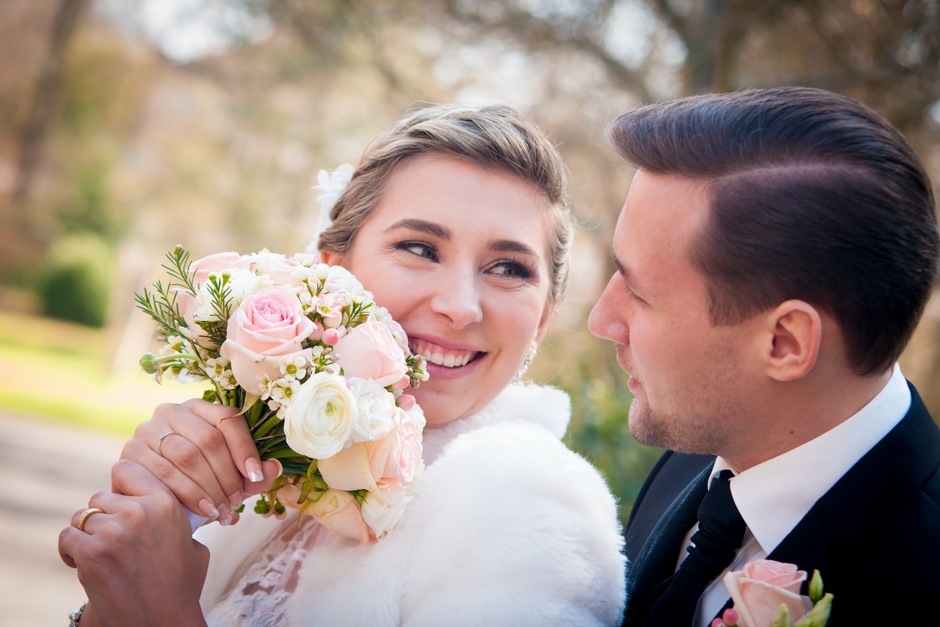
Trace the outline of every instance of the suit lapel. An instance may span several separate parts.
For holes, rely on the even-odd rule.
[[[652,590],[675,571],[676,566],[685,536],[697,520],[697,510],[704,496],[712,465],[708,465],[675,499],[667,512],[653,529],[636,560],[629,567],[629,574],[627,584],[627,598],[635,600],[639,604],[645,604]],[[634,605],[632,609],[640,609]]]

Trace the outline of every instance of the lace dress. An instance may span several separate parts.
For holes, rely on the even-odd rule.
[[[267,544],[262,545],[253,557],[244,561],[241,572],[235,574],[222,598],[206,617],[208,625],[249,625],[253,627],[277,627],[290,625],[288,617],[288,601],[297,588],[299,573],[310,550],[315,546],[330,541],[331,533],[311,518],[306,516],[299,526],[295,514],[290,514]]]

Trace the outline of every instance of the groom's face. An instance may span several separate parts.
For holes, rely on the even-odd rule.
[[[741,326],[713,326],[710,321],[706,278],[692,265],[689,250],[708,218],[708,199],[704,183],[671,175],[654,174],[640,170],[636,175],[614,233],[613,254],[617,269],[588,319],[590,330],[595,336],[615,342],[618,362],[629,376],[627,385],[635,397],[630,412],[630,431],[639,442],[685,452],[718,454],[725,449],[741,419],[739,399],[747,384],[741,364],[745,344]]]

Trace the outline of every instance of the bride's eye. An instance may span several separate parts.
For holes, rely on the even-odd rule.
[[[526,279],[530,279],[534,278],[536,273],[526,264],[514,261],[499,261],[490,266],[489,271],[493,274],[515,278]]]
[[[395,249],[407,252],[417,256],[425,258],[433,261],[437,261],[437,252],[433,246],[422,242],[408,241],[404,242],[401,242],[395,245]]]

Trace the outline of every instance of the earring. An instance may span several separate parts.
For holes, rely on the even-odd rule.
[[[514,381],[519,381],[526,372],[533,361],[537,353],[537,347],[533,346],[530,351],[526,357],[520,370],[515,374]]]

